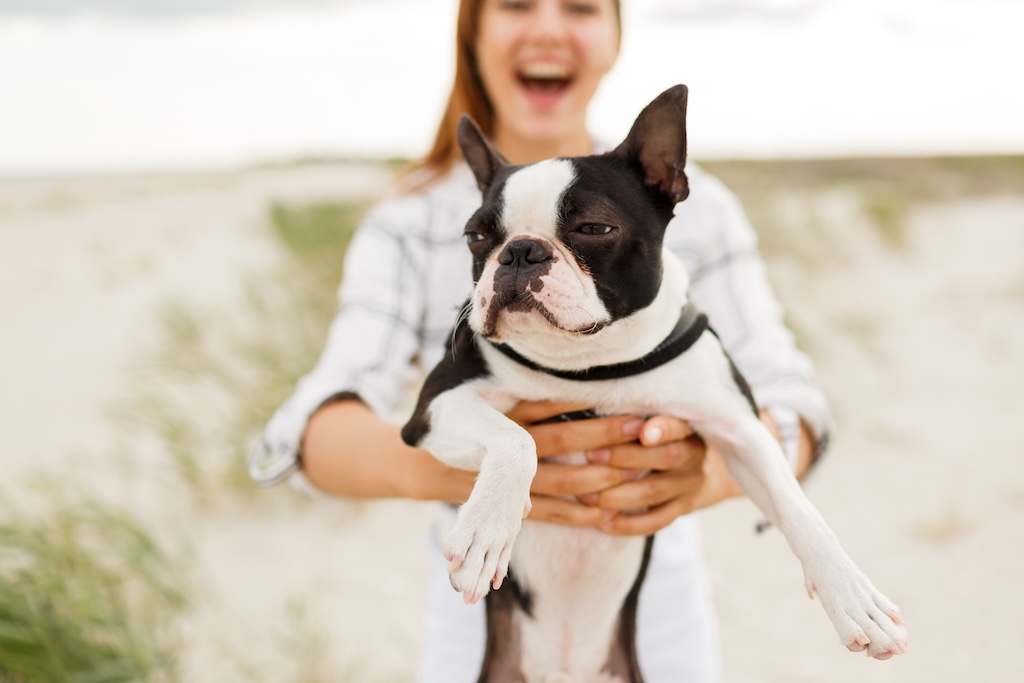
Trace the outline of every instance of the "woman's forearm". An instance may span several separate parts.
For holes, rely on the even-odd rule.
[[[467,498],[473,482],[471,474],[458,472],[447,467],[422,450],[405,445],[400,436],[400,427],[381,420],[368,408],[358,401],[350,400],[327,404],[315,413],[308,424],[302,445],[302,466],[307,479],[317,488],[330,494],[369,498],[405,498],[462,502]]]
[[[809,469],[813,462],[815,445],[813,437],[808,426],[801,419],[800,424],[798,440],[798,455],[795,474],[798,479],[802,479]]]

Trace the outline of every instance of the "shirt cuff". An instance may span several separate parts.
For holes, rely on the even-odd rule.
[[[779,433],[779,439],[790,470],[795,474],[799,465],[800,418],[797,412],[790,408],[782,406],[772,406],[765,409],[774,421]]]
[[[249,451],[247,464],[249,477],[258,485],[265,488],[273,487],[285,481],[300,470],[300,464],[297,450],[290,448],[275,449],[265,438],[255,444]]]

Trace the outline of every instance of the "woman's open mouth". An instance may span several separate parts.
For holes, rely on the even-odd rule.
[[[573,83],[572,72],[566,65],[553,62],[532,62],[520,67],[517,73],[517,79],[529,100],[537,106],[549,107],[558,103]]]

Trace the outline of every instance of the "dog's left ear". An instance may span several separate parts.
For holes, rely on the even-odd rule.
[[[643,173],[643,179],[646,186],[660,191],[673,205],[686,198],[689,192],[688,183],[684,170],[686,155],[686,138],[685,121],[688,90],[685,85],[677,85],[662,93],[642,111],[625,140],[611,153],[624,159],[630,166]]]
[[[481,193],[485,194],[492,183],[495,173],[501,168],[510,164],[490,143],[474,121],[467,115],[463,114],[459,122],[457,133],[457,140],[464,157],[474,174]]]

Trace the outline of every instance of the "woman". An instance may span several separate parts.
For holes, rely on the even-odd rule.
[[[454,142],[458,116],[469,112],[513,164],[601,151],[586,130],[586,110],[601,80],[616,61],[620,38],[620,9],[617,0],[462,0],[458,16],[456,80],[433,147],[395,195],[370,211],[347,253],[340,309],[319,363],[269,422],[263,445],[253,457],[255,479],[273,484],[297,470],[318,489],[341,496],[400,497],[460,503],[468,497],[474,475],[446,468],[426,453],[403,445],[395,419],[414,380],[438,361],[460,306],[471,290],[470,256],[461,229],[481,199]],[[585,450],[592,464],[573,468],[541,462],[533,486],[533,520],[595,526],[616,534],[659,534],[639,605],[638,648],[641,667],[649,683],[717,680],[718,668],[715,628],[696,524],[687,513],[741,493],[718,457],[680,419],[621,416],[553,423],[548,419],[586,406],[521,404],[509,415],[529,429],[537,443],[539,457]],[[714,179],[690,165],[690,197],[679,205],[665,241],[690,270],[693,301],[705,311],[763,407],[763,419],[779,434],[795,472],[801,476],[826,441],[827,407],[805,357],[795,349],[766,281],[753,234],[736,200]],[[483,606],[465,606],[448,585],[446,567],[437,549],[419,681],[451,683],[475,681],[483,648]],[[438,521],[442,531],[451,526],[452,517]],[[616,514],[645,507],[645,514]],[[638,469],[652,473],[634,482]]]

